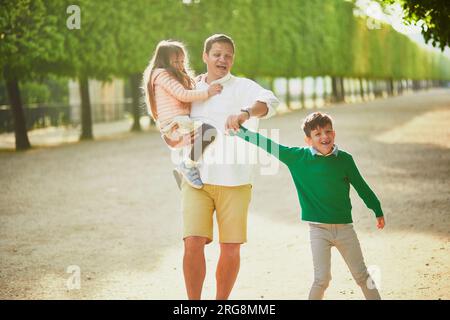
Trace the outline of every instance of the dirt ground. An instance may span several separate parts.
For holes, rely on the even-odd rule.
[[[22,153],[0,151],[0,299],[186,299],[181,264],[183,252],[180,207],[180,195],[172,178],[170,155],[156,132],[147,132],[118,138],[66,145],[55,148],[38,148]],[[363,103],[323,108],[334,117],[338,147],[352,153],[361,171],[380,199],[386,215],[387,226],[383,231],[377,230],[374,216],[352,190],[354,226],[359,236],[366,262],[380,285],[380,293],[384,299],[450,299],[450,90],[441,89]],[[278,175],[256,175],[249,217],[249,242],[242,247],[241,271],[230,299],[306,299],[313,277],[308,226],[299,220],[300,209],[287,167],[281,166]],[[338,252],[334,249],[332,260],[332,281],[326,295],[326,299],[359,299],[363,298]],[[299,123],[310,110],[300,110],[260,122],[263,128],[280,128],[280,142],[296,146],[304,143]],[[215,283],[214,275],[219,246],[216,240],[206,248],[207,269],[203,298],[213,300]],[[73,276],[70,265],[80,270],[80,289],[68,287]]]

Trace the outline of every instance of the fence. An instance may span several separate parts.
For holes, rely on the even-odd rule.
[[[28,106],[24,108],[27,130],[42,128],[53,126],[57,126],[78,125],[80,122],[80,107],[75,107],[67,105],[53,105],[49,106],[39,105],[34,106]],[[130,102],[124,102],[126,103],[114,104],[92,104],[92,118],[94,123],[117,121],[125,119],[128,114],[132,112],[132,106]],[[0,106],[0,133],[10,132],[14,132],[14,121],[12,112],[9,106]]]

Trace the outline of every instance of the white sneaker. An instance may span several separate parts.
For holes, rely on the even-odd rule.
[[[179,188],[181,188],[181,176],[185,179],[188,184],[194,188],[199,189],[203,188],[203,182],[201,181],[200,174],[197,167],[196,166],[192,166],[191,168],[186,167],[185,163],[183,162],[174,170],[178,172],[178,177],[174,173]]]

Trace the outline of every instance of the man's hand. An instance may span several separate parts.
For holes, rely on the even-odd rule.
[[[228,117],[225,125],[225,129],[227,133],[231,130],[231,131],[236,132],[240,129],[240,125],[249,119],[249,115],[245,112],[241,112],[240,114],[232,115]]]
[[[385,225],[385,221],[383,216],[381,217],[377,217],[377,228],[379,229],[383,229]]]

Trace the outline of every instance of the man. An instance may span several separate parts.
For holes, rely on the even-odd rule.
[[[193,188],[183,181],[182,186],[182,206],[184,225],[184,242],[185,248],[183,262],[184,276],[188,299],[200,299],[206,271],[204,247],[213,240],[213,215],[215,211],[219,230],[220,256],[216,271],[216,299],[228,299],[238,274],[240,265],[240,245],[246,242],[248,209],[251,197],[252,165],[248,161],[238,161],[233,153],[236,152],[238,157],[249,150],[250,146],[238,139],[223,134],[228,130],[238,130],[242,123],[254,130],[258,129],[259,118],[267,118],[273,115],[279,102],[271,91],[266,90],[252,80],[236,77],[230,74],[234,59],[234,44],[231,38],[222,34],[217,34],[207,38],[204,45],[203,60],[207,67],[207,73],[201,76],[197,84],[197,89],[203,89],[213,83],[220,83],[223,87],[222,93],[202,102],[192,104],[191,118],[213,125],[219,132],[215,141],[205,152],[199,170],[204,186],[201,190]]]

